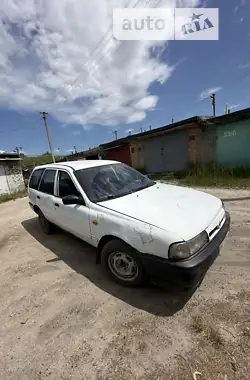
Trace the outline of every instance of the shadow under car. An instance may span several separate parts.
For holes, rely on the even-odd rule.
[[[168,289],[159,287],[149,283],[142,287],[123,287],[117,284],[105,276],[101,269],[100,265],[96,264],[96,249],[70,234],[59,229],[56,230],[55,234],[50,235],[46,235],[41,231],[38,223],[38,219],[35,216],[34,218],[26,220],[21,223],[25,230],[41,244],[52,252],[56,257],[51,257],[46,263],[54,263],[61,260],[79,274],[85,277],[96,286],[113,296],[134,307],[148,312],[155,315],[164,316],[171,316],[181,310],[193,295],[195,290]]]

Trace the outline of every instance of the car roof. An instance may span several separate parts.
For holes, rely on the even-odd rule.
[[[54,163],[37,166],[35,169],[42,168],[70,168],[74,170],[86,169],[89,168],[119,163],[120,162],[108,160],[79,160],[77,161],[70,161]]]

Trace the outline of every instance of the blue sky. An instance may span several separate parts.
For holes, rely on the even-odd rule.
[[[155,47],[153,44],[128,42],[116,53],[111,41],[109,58],[100,50],[100,59],[95,62],[86,59],[109,25],[107,6],[111,1],[92,0],[99,3],[99,11],[95,11],[90,5],[84,7],[78,0],[73,3],[68,0],[64,0],[64,7],[60,13],[57,9],[55,16],[56,0],[44,1],[44,9],[35,9],[32,0],[23,1],[22,9],[18,8],[14,0],[0,5],[1,24],[4,47],[0,55],[1,88],[0,93],[0,150],[12,151],[17,146],[21,146],[27,154],[39,154],[49,150],[44,125],[38,111],[49,111],[48,121],[54,150],[58,149],[63,154],[74,150],[74,144],[79,151],[114,139],[113,129],[118,131],[118,137],[126,136],[130,129],[135,133],[147,129],[150,124],[154,128],[170,123],[173,117],[175,121],[198,115],[209,116],[212,111],[210,98],[200,99],[201,94],[210,89],[217,91],[217,114],[223,114],[227,102],[235,110],[250,107],[250,27],[248,17],[250,13],[250,2],[246,0],[210,0],[205,2],[207,7],[220,7],[220,41],[171,41],[156,48],[164,51],[154,60],[146,52]],[[80,16],[82,12],[88,20],[93,20],[87,28]],[[196,0],[182,0],[185,5],[195,4],[204,5]],[[71,17],[65,17],[71,12]],[[121,0],[120,5],[126,4]]]

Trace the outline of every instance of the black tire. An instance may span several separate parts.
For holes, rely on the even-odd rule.
[[[49,222],[41,211],[38,212],[39,224],[42,230],[45,234],[52,234],[54,231],[54,225],[50,222]]]
[[[117,239],[115,239],[108,242],[103,248],[101,252],[101,265],[106,274],[112,279],[116,282],[124,286],[135,286],[142,285],[145,281],[146,278],[144,269],[141,261],[136,251],[131,247],[122,241]],[[123,274],[120,272],[124,272]]]

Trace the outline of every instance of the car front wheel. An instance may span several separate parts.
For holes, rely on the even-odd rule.
[[[112,240],[107,243],[102,250],[101,255],[101,263],[103,268],[108,275],[119,284],[126,286],[140,285],[144,283],[145,277],[144,269],[139,256],[134,249],[125,243],[117,239],[118,240]]]

